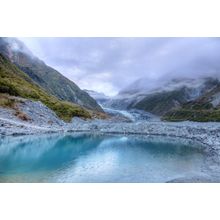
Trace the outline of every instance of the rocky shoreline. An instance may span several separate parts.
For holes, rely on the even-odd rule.
[[[15,118],[4,118],[0,114],[0,135],[21,135],[46,133],[61,132],[82,132],[101,133],[128,134],[152,135],[183,138],[194,140],[206,145],[215,150],[220,150],[220,123],[216,123],[180,122],[164,122],[160,121],[154,122],[150,121],[136,122],[114,122],[106,120],[84,120],[77,118],[73,118],[72,123],[66,123],[62,122],[58,123],[41,123],[43,122],[36,123],[32,121],[30,123],[29,121],[25,122]]]
[[[102,120],[84,121],[80,119],[77,119],[74,124],[74,120],[67,130],[74,132],[80,131],[97,133],[98,132],[105,133],[128,134],[154,135],[160,136],[175,137],[189,139],[194,140],[208,146],[208,147],[216,150],[220,150],[220,123],[208,123],[186,122],[160,122],[162,121],[154,122],[148,122],[148,121],[128,123],[124,122],[125,123],[117,122],[111,123]]]
[[[199,122],[165,122],[157,120],[140,120],[132,122],[129,122],[112,119],[102,120],[95,119],[91,120],[83,120],[79,118],[73,118],[70,123],[65,123],[56,116],[55,113],[40,102],[36,102],[28,100],[23,100],[18,106],[21,112],[28,118],[24,120],[16,116],[15,110],[7,108],[0,108],[0,136],[15,135],[22,135],[61,132],[80,132],[103,133],[128,134],[155,135],[171,137],[176,137],[198,141],[202,144],[207,146],[211,149],[220,150],[220,123],[210,122],[203,123]]]

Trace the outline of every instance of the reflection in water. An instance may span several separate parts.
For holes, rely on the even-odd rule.
[[[199,148],[190,146],[175,140],[174,142],[164,139],[154,139],[129,136],[120,136],[81,134],[57,134],[55,135],[27,136],[25,137],[5,137],[0,140],[0,181],[3,182],[164,182],[174,178],[201,172],[203,168],[205,155]]]

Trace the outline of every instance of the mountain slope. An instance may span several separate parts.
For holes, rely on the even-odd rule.
[[[107,101],[111,98],[107,96],[103,93],[98,92],[91,90],[83,90],[86,92],[99,103],[102,103]]]
[[[23,43],[18,40],[14,38],[0,38],[0,52],[5,56],[20,69],[28,75],[33,81],[46,90],[50,94],[55,96],[59,99],[75,103],[89,109],[101,112],[103,112],[102,108],[97,104],[97,102],[84,91],[80,89],[77,85],[65,77],[54,69],[48,66],[42,61],[33,55]]]
[[[138,109],[146,111],[162,117],[163,119],[168,120],[184,120],[207,121],[211,120],[214,121],[218,121],[219,114],[218,110],[220,101],[220,83],[218,79],[209,77],[192,79],[194,78],[185,78],[173,79],[166,82],[158,82],[158,84],[152,85],[154,84],[149,85],[149,88],[138,87],[137,81],[129,90],[129,87],[120,92],[118,96],[104,104],[106,106],[114,107],[118,109]]]
[[[146,97],[137,103],[130,107],[135,108],[143,110],[148,111],[157,115],[163,115],[165,114],[172,109],[180,107],[183,104],[187,102],[192,101],[196,99],[206,93],[210,91],[210,89],[214,88],[219,83],[217,79],[211,78],[202,78],[200,79],[185,79],[173,80],[167,84],[166,83],[165,88],[164,88],[160,90],[156,89],[157,90],[153,90],[151,94],[146,95]]]
[[[134,108],[150,112],[156,115],[162,115],[174,107],[178,106],[184,102],[187,98],[187,92],[185,88],[181,88],[181,89],[175,91],[171,91],[162,93],[158,93],[152,94],[147,96],[139,102],[138,103],[129,105],[128,108]]]
[[[163,117],[164,120],[175,121],[182,121],[186,120],[195,121],[201,121],[205,122],[210,121],[220,121],[220,82],[209,91],[196,99],[192,101],[187,102],[183,104],[178,108],[171,109],[171,110],[166,113]]]
[[[9,107],[13,107],[12,104],[14,103],[10,103],[10,99],[6,100],[7,96],[1,94],[7,94],[11,96],[17,96],[30,99],[37,101],[40,101],[55,112],[60,118],[66,121],[71,121],[72,117],[77,116],[86,118],[90,118],[91,116],[89,112],[81,107],[75,104],[65,101],[60,101],[55,97],[46,93],[41,87],[34,83],[30,77],[20,70],[6,58],[0,53],[0,100],[3,95],[4,104],[8,103]]]

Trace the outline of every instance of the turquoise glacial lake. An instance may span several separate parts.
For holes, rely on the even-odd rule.
[[[0,182],[78,182],[82,183],[93,182],[111,182],[115,183],[120,182],[166,182],[176,178],[200,174],[203,170],[206,156],[200,147],[195,144],[186,142],[176,139],[170,139],[163,137],[148,137],[134,136],[112,135],[96,135],[79,133],[75,134],[61,134],[30,136],[5,137],[0,139]]]

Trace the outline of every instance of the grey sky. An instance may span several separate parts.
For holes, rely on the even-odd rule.
[[[151,79],[165,79],[170,77],[183,76],[191,76],[217,74],[220,69],[220,38],[20,38],[30,49],[36,55],[45,62],[59,71],[77,84],[83,89],[90,89],[105,93],[108,95],[113,95],[134,81],[140,78]]]

